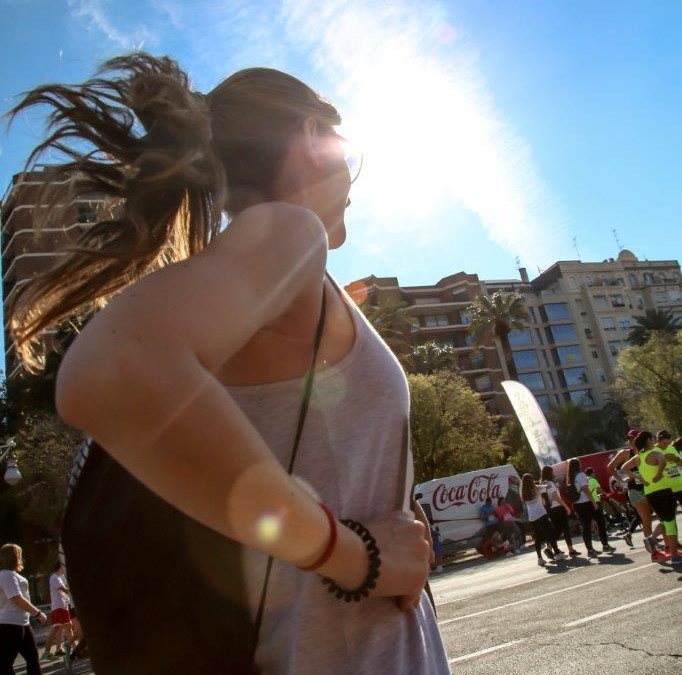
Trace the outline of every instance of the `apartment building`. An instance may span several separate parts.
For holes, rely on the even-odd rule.
[[[95,210],[101,201],[96,195],[76,200],[65,207],[70,226],[54,228],[48,225],[38,231],[35,220],[38,192],[46,182],[65,182],[65,178],[52,173],[48,167],[36,167],[35,171],[15,175],[7,189],[0,204],[0,248],[2,255],[2,279],[5,355],[5,372],[8,378],[14,376],[20,369],[8,330],[8,305],[18,289],[36,274],[52,266],[65,245],[75,242],[81,230],[94,220]],[[46,334],[46,339],[52,339],[53,331]]]
[[[500,383],[509,377],[502,365],[504,361],[500,346],[491,339],[476,350],[468,328],[472,318],[468,309],[476,297],[485,291],[485,287],[476,274],[460,272],[442,279],[432,286],[401,287],[396,277],[379,278],[372,276],[353,282],[346,286],[347,293],[359,304],[367,300],[372,304],[389,299],[405,302],[408,306],[408,311],[417,321],[412,333],[412,343],[417,345],[432,341],[444,346],[452,347],[457,354],[459,370],[474,390],[478,393],[489,411],[496,414],[511,415],[512,409]]]
[[[346,289],[355,300],[367,298],[374,303],[387,296],[407,302],[409,313],[420,322],[411,335],[415,346],[432,340],[440,344],[453,346],[459,353],[459,368],[492,413],[508,414],[512,411],[499,383],[509,377],[500,346],[491,341],[479,351],[474,350],[468,328],[471,318],[466,309],[478,294],[498,291],[517,291],[524,297],[530,320],[527,328],[511,332],[509,336],[519,380],[531,389],[543,410],[570,400],[591,409],[599,409],[609,400],[608,391],[615,378],[618,352],[626,345],[628,332],[639,316],[649,309],[665,309],[682,318],[682,278],[678,261],[641,261],[630,251],[622,250],[617,257],[600,262],[560,261],[531,281],[523,268],[519,279],[481,280],[474,274],[459,273],[442,279],[433,286],[401,287],[396,277],[384,278],[369,277],[350,283]]]

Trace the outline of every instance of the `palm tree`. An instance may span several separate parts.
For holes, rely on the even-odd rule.
[[[403,365],[409,365],[408,354],[412,348],[410,337],[418,321],[407,313],[407,303],[397,300],[383,298],[376,304],[371,304],[367,301],[363,302],[360,309],[377,332]]]
[[[432,340],[421,345],[416,346],[407,356],[407,360],[409,364],[409,371],[415,374],[432,374],[435,372],[443,370],[457,370],[457,354],[453,347],[447,346],[441,346]]]
[[[510,378],[514,380],[519,379],[508,337],[510,331],[523,329],[530,318],[525,308],[523,296],[516,292],[509,292],[497,291],[491,295],[481,294],[467,310],[474,316],[468,330],[473,336],[475,345],[479,346],[491,331],[500,341]]]
[[[672,312],[668,310],[655,309],[653,310],[646,310],[645,315],[634,317],[635,321],[637,325],[631,328],[628,336],[628,340],[631,345],[642,346],[647,343],[653,333],[657,333],[662,336],[674,336],[682,327],[682,323],[680,319],[675,317]]]

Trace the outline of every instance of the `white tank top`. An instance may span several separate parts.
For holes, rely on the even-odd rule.
[[[547,514],[541,495],[539,488],[538,490],[536,498],[525,502],[529,521],[532,522],[541,518]]]

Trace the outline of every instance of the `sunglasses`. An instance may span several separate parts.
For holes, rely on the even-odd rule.
[[[338,133],[331,127],[322,127],[323,132],[336,138],[340,141],[344,151],[344,159],[349,171],[351,185],[356,181],[362,169],[363,163],[363,153],[353,146],[352,142]]]

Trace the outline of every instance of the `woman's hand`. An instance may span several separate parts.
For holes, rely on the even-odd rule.
[[[427,543],[424,525],[403,512],[394,512],[383,518],[371,521],[365,525],[376,540],[380,552],[381,562],[380,572],[376,587],[371,591],[371,597],[395,597],[401,609],[406,610],[418,604],[430,569],[429,559],[433,549]]]

